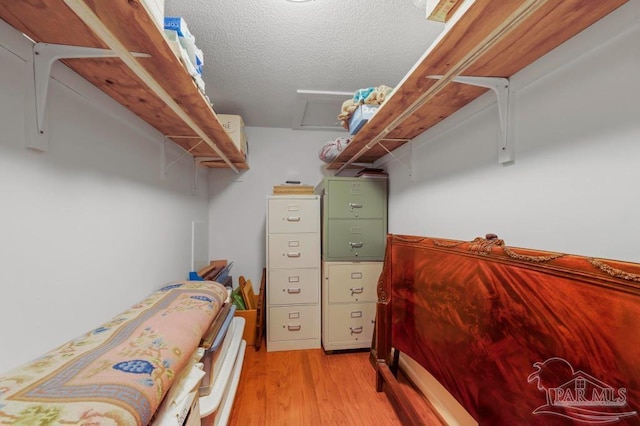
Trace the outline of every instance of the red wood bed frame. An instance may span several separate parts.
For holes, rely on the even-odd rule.
[[[509,247],[494,234],[469,242],[410,236],[388,235],[384,267],[378,286],[376,341],[372,353],[377,362],[377,388],[386,390],[404,424],[424,424],[425,420],[418,413],[395,378],[399,352],[407,354],[432,374],[481,425],[574,425],[605,424],[640,425],[640,264]]]

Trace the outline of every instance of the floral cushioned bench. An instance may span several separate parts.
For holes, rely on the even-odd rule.
[[[216,282],[194,281],[165,286],[145,299],[106,323],[26,364],[0,375],[0,424],[27,424],[31,425],[68,424],[116,424],[121,425],[148,424],[170,386],[197,349],[201,339],[227,297],[227,290]]]

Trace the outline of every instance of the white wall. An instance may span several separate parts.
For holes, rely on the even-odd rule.
[[[408,147],[397,151],[403,161],[411,166],[411,173],[397,161],[385,158],[390,174],[389,231],[393,232],[469,240],[487,233],[497,233],[508,245],[552,250],[640,262],[640,228],[637,223],[640,206],[640,79],[640,30],[638,26],[638,1],[633,1],[511,78],[515,90],[516,114],[511,122],[515,127],[516,158],[514,165],[500,166],[497,160],[498,117],[494,94],[488,93],[458,113],[423,134],[412,142],[413,155]]]
[[[82,79],[60,64],[56,65],[49,90],[50,145],[48,152],[39,152],[25,148],[25,105],[25,59],[31,44],[0,20],[0,289],[0,321],[3,330],[0,345],[0,372],[33,358],[95,327],[129,307],[166,282],[186,278],[191,262],[191,221],[207,219],[207,179],[201,175],[198,195],[191,194],[193,175],[191,160],[181,161],[162,177],[161,156],[162,136]]]
[[[516,162],[508,166],[499,166],[497,156],[498,118],[495,96],[490,92],[395,152],[410,169],[389,158],[384,159],[390,175],[389,232],[468,240],[494,232],[509,245],[600,257],[640,262],[640,54],[639,1],[634,0],[514,76],[510,81],[516,97],[516,113],[511,122],[515,127]],[[414,381],[428,383],[430,378],[423,373],[415,373]],[[456,420],[462,424],[473,424],[463,418]],[[442,399],[437,405],[446,407],[449,403]]]
[[[321,180],[326,171],[318,157],[318,152],[325,142],[347,136],[347,132],[319,131],[306,131],[283,129],[248,127],[247,132],[249,143],[249,170],[237,174],[225,169],[211,170],[209,177],[210,211],[210,241],[209,254],[214,259],[228,259],[234,262],[231,272],[236,285],[238,276],[242,275],[251,281],[257,293],[259,288],[262,270],[265,266],[265,239],[266,197],[271,194],[274,185],[282,184],[287,180],[298,180],[305,184],[316,186]]]

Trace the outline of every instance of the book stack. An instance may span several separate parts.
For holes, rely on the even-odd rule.
[[[273,195],[314,195],[314,187],[310,185],[306,185],[302,184],[298,181],[287,181],[285,184],[273,186]]]

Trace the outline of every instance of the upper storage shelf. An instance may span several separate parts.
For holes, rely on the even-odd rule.
[[[202,95],[141,2],[137,0],[42,0],[28,1],[0,0],[0,18],[37,42],[108,49],[116,51],[120,57],[92,59],[65,59],[64,63],[87,80],[134,113],[196,157],[213,157],[218,159],[203,163],[212,167],[248,168],[245,158],[223,128],[206,98]],[[150,57],[133,58],[128,52],[147,53]]]
[[[371,163],[387,154],[441,121],[484,93],[488,89],[452,82],[456,76],[497,77],[508,78],[628,1],[624,0],[595,1],[591,0],[475,0],[467,9],[428,50],[398,86],[392,95],[369,122],[357,133],[350,143],[332,163],[328,165],[328,169],[342,169],[355,161]],[[429,75],[443,75],[440,80],[430,79]]]

